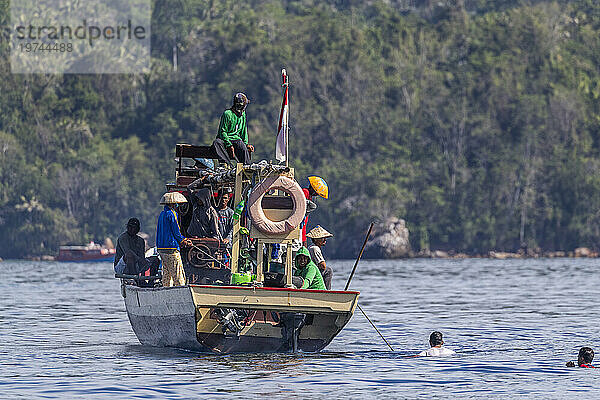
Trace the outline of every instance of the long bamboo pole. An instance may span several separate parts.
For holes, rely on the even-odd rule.
[[[375,223],[371,222],[369,229],[364,242],[357,259],[354,265],[350,275],[347,282],[344,291],[348,290],[348,288],[353,277],[358,264],[362,256],[363,252],[371,233],[374,224]]]
[[[377,332],[379,335],[390,349],[391,351],[395,351],[394,350],[393,348],[381,333],[362,308],[358,303],[357,305],[359,309],[368,321]]]
[[[344,290],[348,290],[348,288],[356,270],[358,264],[362,256],[365,247],[371,234],[374,223],[372,222],[366,235],[365,240],[358,256]],[[392,351],[394,351],[393,347],[390,344],[385,338],[366,313],[358,303],[357,306],[362,313],[371,325],[376,331],[390,349]]]

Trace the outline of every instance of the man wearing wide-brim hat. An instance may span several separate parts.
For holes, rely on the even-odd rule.
[[[311,259],[318,267],[322,275],[327,290],[331,290],[332,271],[331,267],[327,267],[324,257],[323,257],[321,248],[325,245],[327,238],[334,236],[319,225],[316,225],[306,236],[312,240],[313,244],[309,248]]]
[[[191,241],[182,235],[179,223],[179,218],[175,209],[177,204],[187,203],[185,196],[178,192],[168,192],[163,195],[160,203],[165,206],[158,219],[156,241],[157,249],[162,261],[163,267],[163,271],[162,282],[164,287],[177,286],[182,286],[186,283],[184,270],[180,250],[180,245],[186,246],[191,245]]]

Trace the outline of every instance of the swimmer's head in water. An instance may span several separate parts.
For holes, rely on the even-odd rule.
[[[429,340],[431,347],[434,347],[439,345],[443,345],[443,338],[442,333],[438,331],[435,331],[431,333]]]
[[[578,364],[580,365],[584,364],[588,364],[592,362],[594,357],[594,350],[589,347],[582,347],[579,352],[578,357]]]

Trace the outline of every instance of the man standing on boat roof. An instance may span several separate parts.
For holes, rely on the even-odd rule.
[[[179,218],[175,209],[177,204],[186,203],[187,199],[180,192],[170,192],[163,195],[160,204],[166,205],[165,206],[158,219],[156,240],[157,248],[163,264],[163,273],[162,282],[164,287],[177,286],[181,286],[185,285],[185,275],[180,252],[180,245],[186,246],[191,245],[191,240],[184,237],[181,233],[179,222]]]
[[[237,93],[233,98],[233,103],[230,109],[225,110],[221,117],[217,135],[213,145],[215,151],[220,158],[229,162],[236,161],[245,164],[250,164],[250,153],[254,152],[254,147],[248,143],[248,136],[245,110],[250,101],[244,93]]]

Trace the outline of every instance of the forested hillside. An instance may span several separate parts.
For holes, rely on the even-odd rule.
[[[54,253],[61,243],[115,238],[131,215],[140,217],[143,230],[153,235],[164,183],[173,177],[175,143],[211,144],[222,111],[229,106],[233,93],[244,90],[252,101],[247,111],[250,137],[257,149],[257,159],[272,159],[281,98],[280,71],[284,66],[290,75],[290,154],[301,184],[310,173],[324,177],[330,185],[330,200],[318,200],[319,208],[311,217],[311,225],[320,223],[336,235],[327,248],[329,256],[354,256],[369,221],[398,217],[406,219],[414,249],[452,249],[471,253],[517,249],[523,244],[548,250],[570,250],[578,246],[596,247],[600,237],[600,6],[595,0],[562,1],[474,0],[441,1],[277,0],[155,0],[152,25],[153,65],[149,75],[11,75],[6,39],[0,45],[0,258]],[[9,24],[8,0],[0,0],[0,26]],[[171,63],[174,44],[179,52],[179,68],[175,72]]]

